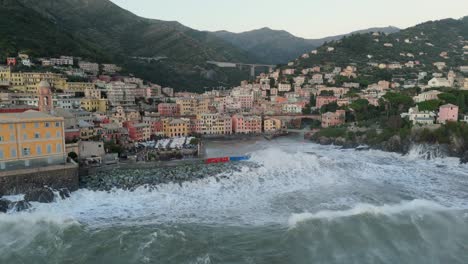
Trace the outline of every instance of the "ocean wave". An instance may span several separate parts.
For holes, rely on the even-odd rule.
[[[8,226],[12,224],[19,225],[32,226],[40,224],[51,224],[64,227],[65,228],[74,225],[79,225],[79,222],[74,219],[75,218],[65,216],[61,214],[52,214],[48,212],[44,211],[40,212],[36,212],[33,210],[30,212],[28,211],[17,213],[0,214],[0,227]]]
[[[350,209],[336,211],[326,210],[320,211],[316,213],[311,213],[307,212],[298,214],[292,214],[289,219],[288,222],[289,227],[294,228],[299,224],[310,220],[319,219],[333,220],[334,219],[359,215],[365,214],[382,215],[392,215],[410,211],[418,211],[422,210],[437,211],[443,211],[451,209],[434,202],[426,200],[414,200],[410,201],[407,201],[392,205],[385,204],[380,206],[368,204],[358,204]]]

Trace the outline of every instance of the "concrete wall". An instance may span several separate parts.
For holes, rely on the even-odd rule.
[[[21,170],[0,172],[0,193],[9,194],[20,194],[32,189],[39,187],[48,186],[55,189],[67,188],[71,191],[76,191],[79,187],[78,165],[58,165],[32,169],[25,169]]]

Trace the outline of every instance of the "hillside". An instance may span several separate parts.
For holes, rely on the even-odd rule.
[[[16,0],[0,0],[0,58],[3,60],[6,56],[14,55],[19,51],[24,51],[33,56],[50,56],[73,53],[77,56],[87,57],[100,60],[107,59],[105,52],[98,46],[70,33],[52,21],[38,15],[36,11]]]
[[[215,35],[248,52],[256,55],[262,62],[272,64],[283,64],[298,57],[299,56],[304,53],[309,52],[313,49],[320,46],[326,42],[340,39],[346,35],[374,32],[393,33],[399,31],[399,29],[394,27],[384,27],[382,28],[373,28],[357,31],[347,34],[327,37],[320,39],[306,39],[295,36],[286,31],[280,30],[274,30],[269,28],[265,28],[239,33],[233,33],[226,31],[213,32]]]
[[[366,67],[369,63],[394,63],[392,62],[404,63],[411,61],[419,62],[421,66],[428,67],[432,67],[433,62],[445,62],[448,67],[456,67],[466,64],[466,59],[463,55],[463,47],[468,39],[468,17],[458,20],[452,19],[448,19],[423,23],[407,29],[391,34],[381,34],[377,36],[369,33],[365,34],[357,34],[345,37],[340,40],[337,40],[326,43],[317,49],[318,54],[310,54],[309,58],[301,58],[297,59],[296,64],[299,68],[322,64],[327,64],[339,66],[345,66],[351,63],[357,64],[362,69]],[[442,52],[447,52],[447,59],[440,56]],[[333,51],[328,51],[329,48],[333,48]]]
[[[248,75],[234,69],[227,71],[215,68],[206,64],[207,60],[248,62],[256,60],[250,54],[208,33],[194,30],[177,23],[141,18],[121,8],[107,0],[2,0],[0,7],[1,19],[0,35],[5,36],[0,43],[0,50],[4,50],[2,56],[12,55],[19,51],[26,50],[41,56],[61,55],[66,54],[104,61],[112,61],[121,64],[130,72],[152,81],[177,88],[184,89],[235,83]],[[135,56],[146,57],[168,57],[163,62],[144,63],[130,58]]]

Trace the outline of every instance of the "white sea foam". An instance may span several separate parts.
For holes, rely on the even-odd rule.
[[[302,211],[316,211],[322,214],[343,214],[323,210],[345,207],[355,208],[345,213],[352,214],[360,211],[393,210],[369,205],[355,205],[361,202],[369,202],[359,196],[359,191],[371,188],[377,192],[376,199],[381,203],[395,203],[404,198],[388,201],[382,195],[394,189],[415,199],[433,200],[443,205],[468,207],[462,183],[467,182],[466,167],[461,167],[457,164],[447,168],[437,168],[432,161],[422,160],[414,161],[400,155],[378,151],[357,152],[352,150],[341,150],[325,146],[295,143],[254,151],[251,160],[261,166],[254,168],[246,166],[239,171],[223,173],[229,178],[218,181],[213,177],[182,184],[170,184],[158,186],[156,190],[150,191],[143,187],[133,191],[115,190],[110,192],[82,190],[73,193],[71,198],[50,204],[33,203],[34,211],[12,215],[0,216],[0,222],[19,220],[23,219],[31,224],[42,219],[49,219],[60,224],[77,221],[90,226],[115,225],[131,225],[161,223],[202,223],[230,225],[243,225],[288,224],[288,219],[294,223],[298,222],[301,215],[290,217],[293,212]],[[327,195],[327,205],[315,199]],[[425,205],[417,200],[406,205]],[[315,214],[302,214],[305,219]],[[399,193],[390,193],[389,196],[398,197]]]
[[[80,224],[76,220],[72,218],[60,213],[58,214],[50,213],[43,211],[36,211],[27,211],[16,213],[0,214],[0,226],[4,225],[15,224],[29,226],[27,225],[48,224],[52,224],[64,227],[67,227],[73,225]]]
[[[300,223],[315,219],[319,219],[334,220],[332,219],[347,217],[365,214],[380,215],[392,215],[412,211],[419,211],[423,210],[434,211],[450,210],[446,207],[434,202],[425,200],[413,200],[411,201],[406,201],[398,204],[390,205],[386,204],[379,206],[368,204],[358,204],[351,208],[350,209],[333,211],[329,210],[325,210],[314,213],[310,213],[292,214],[288,221],[289,227],[296,227]]]

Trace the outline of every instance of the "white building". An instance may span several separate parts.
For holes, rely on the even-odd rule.
[[[416,107],[410,108],[408,112],[409,113],[405,113],[401,114],[402,119],[403,118],[408,117],[411,122],[415,125],[417,124],[420,125],[430,125],[434,124],[436,116],[437,116],[436,113],[428,111],[419,111],[419,109],[417,105]]]
[[[284,104],[282,108],[282,110],[284,113],[297,114],[301,114],[302,112],[302,107],[300,105],[296,104]]]
[[[434,100],[438,99],[438,95],[442,93],[441,92],[437,90],[430,90],[432,91],[424,92],[414,97],[413,98],[414,102],[417,103],[423,102],[425,101]]]
[[[431,87],[451,87],[450,81],[448,79],[444,78],[433,78],[428,82],[428,86]]]
[[[287,83],[282,83],[278,84],[278,91],[281,92],[287,92],[291,91],[291,84]]]
[[[138,85],[129,83],[117,82],[112,82],[105,85],[107,92],[107,98],[111,106],[135,106],[135,91]]]

